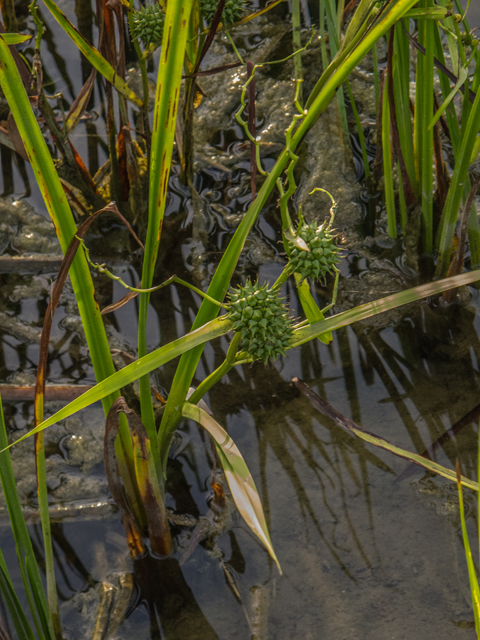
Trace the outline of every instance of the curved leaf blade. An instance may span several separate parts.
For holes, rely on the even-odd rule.
[[[11,33],[5,33],[1,35],[7,45],[13,45],[20,44],[29,40],[34,36],[30,35]]]
[[[182,415],[197,422],[207,430],[213,438],[217,449],[233,499],[241,515],[251,530],[260,539],[282,575],[282,570],[273,548],[258,492],[250,472],[238,448],[225,430],[207,413],[198,406],[185,402],[182,407]]]
[[[445,291],[467,285],[480,280],[480,269],[472,272],[458,275],[408,289],[365,304],[335,315],[295,331],[292,346],[298,346],[305,343],[318,336],[395,308]]]
[[[337,425],[367,442],[379,448],[386,450],[395,455],[423,467],[428,470],[453,482],[457,482],[457,476],[456,472],[428,459],[392,444],[383,438],[375,435],[341,414],[319,396],[305,383],[297,378],[293,378],[292,382],[296,385],[299,390],[308,398],[313,407],[333,420]],[[478,483],[461,475],[461,484],[478,492],[480,487]]]
[[[56,20],[73,41],[81,52],[98,72],[102,74],[115,88],[121,94],[128,100],[132,102],[139,107],[143,106],[142,100],[132,91],[121,77],[116,72],[108,62],[93,45],[89,44],[81,34],[52,0],[44,0],[44,2]]]

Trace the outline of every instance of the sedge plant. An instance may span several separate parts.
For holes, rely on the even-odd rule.
[[[262,166],[258,143],[244,119],[245,96],[255,75],[254,65],[243,88],[237,117],[255,148],[257,169],[264,181],[226,249],[207,290],[190,332],[148,354],[146,332],[149,297],[156,286],[155,266],[159,250],[182,86],[182,76],[196,68],[205,37],[199,23],[207,5],[191,0],[164,3],[152,9],[161,24],[162,45],[149,150],[149,182],[148,213],[139,306],[138,359],[115,374],[88,267],[88,251],[78,237],[71,213],[5,38],[0,36],[0,83],[11,108],[64,251],[76,240],[79,247],[70,271],[98,382],[95,387],[48,419],[43,421],[42,379],[37,384],[36,425],[28,435],[40,436],[45,428],[101,399],[108,414],[114,402],[114,410],[121,413],[115,449],[118,467],[133,518],[130,539],[147,537],[152,525],[144,506],[145,496],[153,496],[162,524],[162,551],[167,556],[170,548],[169,528],[165,521],[165,485],[168,455],[175,430],[184,418],[194,419],[211,434],[236,504],[246,521],[280,567],[273,549],[257,491],[242,455],[220,425],[197,406],[204,394],[233,366],[259,359],[266,363],[290,349],[317,338],[328,343],[332,331],[369,316],[430,295],[478,280],[480,271],[441,280],[326,318],[335,300],[339,257],[332,224],[336,205],[332,196],[332,218],[319,225],[307,225],[300,216],[296,226],[289,213],[289,202],[296,189],[295,176],[298,148],[354,69],[383,36],[399,27],[418,0],[390,0],[380,11],[373,0],[361,0],[346,33],[307,100],[301,100],[301,78],[297,78],[296,113],[286,133],[286,145],[269,173]],[[252,282],[228,292],[233,274],[246,240],[268,198],[277,189],[279,193],[287,265],[277,282],[267,286]],[[146,109],[148,98],[145,85],[143,101],[130,91],[105,57],[73,28],[53,0],[45,0],[49,10],[96,69],[124,98]],[[199,385],[187,401],[187,396],[205,343],[228,333],[233,335],[224,363]],[[154,369],[181,355],[160,426],[155,421],[148,373]],[[46,543],[49,613],[56,637],[61,637],[49,536],[45,475],[41,463],[39,479],[43,530]],[[141,439],[130,435],[127,409],[117,399],[121,388],[139,379],[141,416],[145,432]],[[295,278],[306,320],[295,321],[279,296],[280,287],[290,275]],[[312,295],[308,281],[334,278],[333,303],[320,310]],[[126,8],[133,37],[149,50],[141,23],[131,4]],[[473,148],[468,145],[463,124],[459,144],[464,162],[471,158]],[[431,23],[428,4],[420,3],[416,18]],[[477,123],[476,101],[468,118],[470,137]],[[37,458],[42,461],[42,442],[38,439]],[[214,13],[221,17],[225,2]],[[143,545],[137,545],[135,553],[143,553]]]

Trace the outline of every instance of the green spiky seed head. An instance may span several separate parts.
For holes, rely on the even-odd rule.
[[[277,291],[269,288],[266,284],[261,286],[258,281],[254,284],[247,282],[245,286],[232,289],[229,293],[231,310],[229,316],[234,322],[233,328],[235,332],[241,332],[242,336],[241,346],[252,361],[261,359],[266,365],[269,360],[274,360],[280,355],[284,355],[288,347],[293,334],[293,320]]]
[[[156,48],[161,45],[164,22],[164,14],[159,4],[156,1],[155,3],[142,7],[139,11],[135,11],[133,15],[133,21],[132,38],[140,40],[145,48],[151,45]]]
[[[288,239],[290,263],[296,273],[301,274],[302,280],[309,277],[315,280],[319,280],[325,277],[327,273],[332,273],[335,269],[336,264],[339,260],[338,249],[335,244],[335,236],[332,232],[330,225],[325,223],[319,226],[314,221],[309,225],[303,224],[297,229],[296,238],[301,238],[310,251],[301,248],[302,243],[293,241],[293,239]]]
[[[245,12],[246,8],[246,4],[245,0],[226,0],[224,8],[222,13],[221,20],[222,23],[227,26],[233,24],[239,20]],[[219,3],[218,0],[200,0],[200,7],[204,18],[209,26],[211,23],[216,10]]]

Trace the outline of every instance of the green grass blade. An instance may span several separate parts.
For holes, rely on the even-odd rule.
[[[306,384],[297,378],[293,378],[292,381],[309,400],[313,407],[330,418],[343,429],[355,435],[368,443],[385,450],[401,458],[414,463],[436,474],[453,481],[457,478],[456,472],[430,460],[422,456],[396,446],[384,439],[372,433],[367,431],[362,427],[344,416],[319,396]],[[478,483],[460,475],[460,480],[461,484],[478,492],[479,488]]]
[[[6,33],[2,35],[2,36],[5,41],[7,45],[13,45],[20,44],[27,41],[28,40],[30,40],[33,36],[29,35],[9,33]]]
[[[397,228],[395,206],[392,165],[391,131],[390,112],[388,89],[388,83],[393,81],[386,75],[383,92],[382,109],[382,133],[383,165],[385,198],[388,226],[388,234],[393,238],[397,237]]]
[[[457,83],[447,97],[443,102],[440,107],[435,114],[427,127],[430,129],[436,124],[456,95],[462,86],[465,82],[468,76],[468,69],[461,67]]]
[[[408,461],[413,462],[431,472],[441,476],[451,481],[455,481],[456,476],[455,472],[435,462],[396,446],[383,439],[376,436],[368,432],[352,428],[356,436],[371,444],[372,444]],[[462,476],[461,479],[461,484],[478,492],[479,488],[478,483]]]
[[[0,84],[13,114],[46,206],[55,227],[64,254],[72,238],[76,232],[76,226],[65,194],[57,174],[49,151],[37,122],[13,59],[4,40],[0,36]],[[113,373],[114,369],[100,311],[95,300],[95,294],[89,269],[83,252],[78,252],[70,269],[70,275],[75,293],[97,379],[102,379]],[[110,406],[107,401],[107,411]]]
[[[292,38],[294,51],[298,51],[302,48],[301,39],[301,29],[300,6],[300,0],[292,0]],[[294,57],[295,78],[297,81],[303,79],[301,55],[299,54]],[[298,98],[301,105],[303,104],[302,87],[300,87]]]
[[[70,242],[77,230],[70,207],[56,171],[50,153],[38,124],[11,53],[5,41],[0,36],[0,84],[12,112],[49,214],[54,224],[62,251],[66,252]],[[83,252],[78,252],[70,268],[70,276],[97,380],[101,380],[114,373],[114,368],[100,310],[95,299],[95,292],[89,268]],[[126,459],[132,459],[132,445],[126,422],[122,419],[120,433],[121,437],[117,449],[120,463],[123,467],[122,479],[128,482],[125,464]],[[104,398],[102,402],[106,414],[118,394]]]
[[[44,441],[44,433],[39,433],[36,437],[35,445],[36,455],[37,485],[37,492],[44,545],[45,561],[45,570],[47,586],[47,598],[51,620],[53,625],[55,636],[58,640],[62,640],[62,635],[54,565],[53,550],[50,521],[46,464]],[[40,419],[36,418],[36,423],[43,421],[43,410]]]
[[[197,422],[207,430],[213,438],[229,485],[232,496],[240,513],[251,530],[261,541],[276,564],[281,575],[281,568],[273,548],[258,492],[250,472],[238,448],[225,430],[207,413],[199,407],[187,402],[182,406],[182,415]]]
[[[39,636],[50,639],[54,638],[53,626],[49,616],[49,609],[40,574],[18,496],[16,482],[9,452],[4,450],[8,447],[8,441],[3,414],[2,404],[0,398],[0,478],[12,529],[20,572],[22,581],[33,620]],[[28,572],[26,564],[28,562]]]
[[[416,179],[414,155],[413,134],[410,110],[410,45],[407,34],[404,32],[401,22],[395,25],[394,46],[394,59],[393,80],[396,117],[401,150],[405,164],[414,192],[417,193],[418,189]]]
[[[45,4],[59,24],[94,68],[110,82],[120,94],[137,106],[142,108],[143,102],[129,87],[97,49],[87,42],[87,41],[68,19],[53,0],[43,0]]]
[[[428,127],[434,111],[434,66],[433,61],[434,53],[434,29],[438,28],[432,20],[418,20],[420,41],[426,49],[426,54],[419,55],[419,63],[417,67],[417,76],[416,81],[417,91],[421,96],[421,102],[419,106],[419,117],[417,123],[420,128],[420,185],[422,209],[423,243],[424,251],[428,254],[433,254],[433,130]],[[431,0],[423,0],[423,7],[428,8],[432,6]]]
[[[295,132],[290,143],[290,150],[294,151],[320,116],[327,108],[334,96],[336,90],[348,77],[352,71],[374,45],[406,11],[412,7],[417,0],[398,0],[386,14],[378,22],[350,54],[343,64],[330,76],[311,103],[306,115]],[[289,152],[284,149],[248,210],[224,253],[207,292],[212,297],[219,301],[223,300],[229,285],[233,272],[246,239],[260,212],[290,160]],[[172,436],[180,416],[180,409],[185,399],[203,350],[202,346],[190,351],[183,356],[177,369],[162,420],[159,435],[160,455],[165,466]],[[192,328],[196,329],[218,315],[218,309],[214,304],[204,300]]]
[[[467,285],[480,280],[480,269],[472,272],[459,275],[409,289],[354,308],[331,317],[327,319],[297,330],[294,335],[292,346],[299,346],[319,335],[339,328],[406,304],[416,301],[429,296],[435,295],[447,290]]]
[[[478,91],[467,121],[462,125],[460,145],[455,157],[455,166],[442,217],[439,233],[439,256],[437,268],[437,275],[442,276],[448,271],[456,223],[461,202],[464,195],[464,188],[468,175],[469,166],[476,137],[480,129],[480,93]]]
[[[182,72],[186,48],[189,20],[193,0],[179,0],[167,4],[162,43],[162,48],[158,74],[152,136],[148,225],[142,272],[142,288],[150,288],[152,284],[163,221],[174,140],[178,105],[182,80]],[[140,396],[143,422],[149,436],[158,474],[161,473],[161,462],[158,450],[157,434],[152,403],[149,376],[140,379]],[[138,357],[147,355],[147,319],[150,294],[145,293],[140,296],[138,336]]]
[[[4,599],[6,607],[9,613],[18,638],[18,640],[36,640],[32,629],[24,612],[21,604],[13,588],[2,553],[0,561],[0,590]]]
[[[319,308],[314,299],[310,290],[310,287],[307,281],[301,282],[301,278],[300,274],[295,274],[295,278],[300,302],[306,317],[310,324],[326,319],[325,317]],[[319,336],[318,339],[325,344],[329,344],[333,341],[333,336],[331,332]]]
[[[65,418],[115,392],[189,350],[207,341],[221,336],[232,329],[232,323],[223,317],[214,320],[202,327],[158,349],[118,371],[106,379],[102,381],[70,403],[51,417],[44,421],[21,438],[17,442],[37,433]],[[8,446],[0,444],[2,452]]]
[[[464,510],[462,484],[459,465],[457,459],[456,468],[457,482],[459,501],[459,509],[460,513],[462,534],[468,570],[472,600],[472,604],[474,615],[477,638],[480,638],[480,590],[478,580],[469,542]]]

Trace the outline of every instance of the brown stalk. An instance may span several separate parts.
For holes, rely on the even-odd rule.
[[[451,82],[455,84],[458,82],[458,78],[442,63],[434,56],[434,66],[451,80]],[[410,34],[402,23],[403,28],[414,47],[424,55],[426,54],[426,49],[414,38]],[[469,101],[473,104],[477,95],[469,88]],[[465,85],[466,83],[468,87],[468,82],[465,82],[460,88],[461,93],[465,93]]]
[[[54,314],[59,302],[70,268],[80,244],[94,220],[102,213],[108,211],[114,213],[120,217],[133,234],[129,224],[119,212],[114,202],[105,207],[86,219],[80,226],[71,241],[63,258],[57,278],[51,294],[50,300],[46,310],[39,348],[39,357],[35,390],[34,409],[35,427],[42,421],[45,396],[45,382],[47,371],[49,343]],[[37,461],[43,454],[43,431],[35,435],[35,446]]]
[[[433,128],[433,137],[434,153],[437,181],[438,203],[438,208],[440,212],[443,211],[448,192],[448,185],[443,158],[443,152],[440,135],[440,125],[438,121]]]
[[[90,385],[77,385],[71,386],[64,385],[60,386],[45,386],[45,401],[61,401],[70,402],[92,388]],[[35,395],[35,387],[31,386],[27,387],[10,385],[0,385],[0,395],[3,402],[13,402],[34,401]]]
[[[140,529],[136,523],[133,512],[128,505],[128,498],[121,489],[121,481],[115,455],[114,443],[119,427],[119,413],[123,412],[127,419],[134,445],[135,468],[138,487],[147,519],[149,539],[154,552],[163,556],[168,556],[171,551],[171,535],[164,501],[158,486],[158,479],[151,477],[155,472],[150,446],[150,442],[145,428],[141,420],[134,411],[129,408],[124,398],[120,397],[115,400],[108,414],[107,419],[105,437],[105,465],[109,486],[115,501],[120,497],[119,507],[122,513],[122,521],[125,517],[124,525],[130,550],[133,558],[139,555],[138,551],[144,544],[139,545],[139,535]]]
[[[128,547],[131,557],[135,559],[145,553],[146,549],[143,542],[141,529],[124,493],[123,484],[121,479],[115,452],[115,442],[119,428],[119,410],[118,403],[121,399],[124,403],[124,399],[120,396],[112,405],[108,414],[106,422],[104,444],[104,461],[107,480],[111,494],[121,513],[122,521],[125,529]]]

